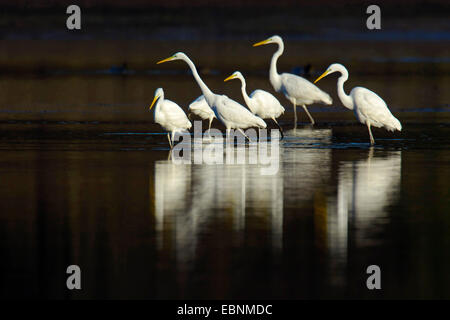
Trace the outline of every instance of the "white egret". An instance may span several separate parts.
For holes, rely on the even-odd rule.
[[[273,43],[278,44],[278,50],[272,55],[270,70],[270,81],[275,91],[278,92],[283,93],[288,100],[293,104],[294,112],[295,126],[296,128],[297,122],[296,106],[301,104],[313,125],[315,123],[306,106],[315,103],[322,103],[328,105],[332,105],[332,99],[329,95],[307,80],[299,76],[293,74],[287,73],[278,74],[277,69],[277,60],[282,55],[284,48],[284,44],[282,38],[279,36],[275,35],[263,41],[253,44],[254,47]]]
[[[342,64],[334,63],[319,77],[315,81],[315,83],[329,74],[336,72],[342,73],[337,82],[337,89],[338,95],[343,105],[347,108],[354,111],[357,118],[362,124],[366,124],[369,132],[371,145],[375,143],[371,130],[371,126],[378,127],[384,127],[390,131],[398,130],[401,131],[402,129],[401,123],[391,113],[383,99],[374,92],[363,87],[356,87],[351,90],[350,95],[347,95],[344,90],[344,84],[348,77],[348,71]]]
[[[202,95],[201,95],[189,105],[188,110],[192,113],[198,116],[202,119],[205,120],[209,120],[209,124],[208,131],[211,129],[211,125],[213,120],[215,117],[214,111],[210,108],[206,101],[204,96]]]
[[[281,127],[278,123],[276,119],[283,114],[285,110],[278,100],[273,95],[266,91],[258,89],[252,92],[249,97],[246,91],[246,81],[241,72],[237,71],[231,75],[224,80],[225,82],[234,79],[239,79],[241,82],[241,89],[244,100],[251,112],[256,115],[263,119],[272,119],[275,123],[279,129],[281,133],[281,138],[283,138],[283,131]]]
[[[173,148],[173,142],[174,136],[176,132],[181,132],[186,131],[191,128],[192,124],[191,123],[182,109],[175,103],[171,101],[164,98],[164,92],[162,88],[158,88],[155,92],[154,98],[151,104],[149,108],[150,111],[155,104],[154,116],[155,122],[161,125],[165,130],[171,132],[167,134],[169,142],[170,148]]]
[[[229,98],[225,95],[219,95],[212,92],[206,85],[200,77],[194,64],[184,53],[178,52],[172,56],[156,63],[158,64],[174,60],[181,60],[186,62],[190,68],[194,77],[202,92],[208,105],[214,112],[217,118],[225,125],[227,132],[227,137],[228,137],[231,129],[236,129],[250,140],[246,134],[241,130],[251,127],[266,128],[266,123],[260,118],[254,115],[246,108],[237,102]]]

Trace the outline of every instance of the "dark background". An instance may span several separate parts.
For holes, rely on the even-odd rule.
[[[58,299],[127,298],[450,298],[449,134],[450,68],[450,5],[448,1],[381,1],[382,30],[367,30],[365,9],[373,1],[0,1],[0,296],[6,298],[54,298]],[[274,93],[267,76],[274,45],[254,49],[251,44],[277,33],[283,37],[286,49],[278,64],[279,72],[293,72],[314,80],[330,63],[341,62],[349,68],[348,89],[360,84],[380,94],[404,126],[403,132],[393,134],[381,129],[373,129],[378,144],[371,160],[366,128],[357,122],[352,112],[343,108],[336,94],[336,75],[323,79],[318,86],[333,96],[333,107],[311,106],[311,111],[317,122],[317,132],[324,130],[331,135],[325,142],[292,138],[286,149],[291,157],[279,179],[284,198],[274,204],[284,219],[281,250],[274,248],[270,223],[271,202],[260,189],[271,182],[247,175],[249,198],[244,229],[235,230],[233,198],[242,185],[230,186],[228,200],[218,209],[219,191],[202,212],[199,233],[183,234],[184,218],[199,208],[193,196],[196,186],[204,183],[208,191],[223,190],[232,179],[217,187],[206,184],[226,173],[227,167],[214,168],[212,176],[205,167],[172,167],[167,161],[167,138],[148,111],[155,89],[163,86],[167,96],[184,108],[201,93],[184,63],[154,64],[180,50],[192,57],[210,88],[242,102],[237,82],[224,84],[222,80],[237,68],[245,74],[251,90],[260,88]],[[370,163],[378,163],[381,177],[373,187],[380,191],[380,203],[369,202],[364,192],[355,195],[361,207],[349,211],[348,234],[334,234],[328,219],[336,218],[329,204],[338,204],[337,193],[343,181],[356,190]],[[84,279],[82,292],[69,292],[65,286],[65,268],[74,262],[81,265]],[[365,287],[365,266],[379,263],[383,271],[383,292],[370,292]],[[161,204],[178,209],[176,214],[170,211],[163,230],[156,230],[156,193],[167,189]],[[66,30],[67,5],[79,4],[82,14],[82,30]],[[279,123],[288,130],[292,127],[293,109],[282,95],[276,95],[287,109]],[[177,170],[189,179],[177,181]],[[342,172],[351,176],[350,182],[342,178]],[[241,171],[229,175],[239,178]],[[334,236],[338,244],[327,241]]]

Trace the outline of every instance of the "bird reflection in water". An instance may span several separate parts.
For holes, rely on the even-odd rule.
[[[251,214],[262,220],[267,225],[263,227],[269,231],[274,248],[281,248],[282,242],[283,200],[283,188],[281,169],[274,175],[262,175],[259,164],[249,164],[247,152],[247,158],[243,164],[203,164],[199,165],[178,163],[171,160],[155,162],[154,182],[150,181],[150,193],[155,192],[155,226],[157,234],[159,249],[166,248],[165,243],[175,243],[175,248],[178,266],[186,265],[194,258],[198,238],[201,233],[206,234],[214,231],[211,226],[214,220],[221,219],[229,222],[229,231],[235,233],[236,241],[243,241],[247,215]],[[223,151],[233,152],[235,157],[240,151],[238,147]],[[200,148],[194,148],[192,153],[203,152],[207,145]],[[204,151],[203,157],[212,154]],[[204,159],[208,163],[215,162]],[[151,181],[154,176],[150,175]]]
[[[330,259],[330,270],[332,281],[335,285],[345,284],[346,280],[345,276],[348,258],[349,230],[350,226],[355,246],[362,247],[374,245],[374,236],[388,221],[389,216],[386,208],[394,202],[399,193],[401,174],[401,151],[390,152],[376,151],[371,147],[366,159],[354,161],[344,161],[339,164],[338,175],[337,195],[329,198],[327,205],[326,233],[328,251]]]
[[[232,164],[216,164],[208,159],[204,159],[206,164],[176,163],[172,160],[166,161],[157,161],[155,165],[154,182],[152,172],[150,176],[150,186],[154,186],[156,227],[159,249],[164,248],[175,251],[178,268],[189,267],[196,256],[197,242],[208,238],[214,233],[218,232],[217,225],[225,232],[232,232],[234,244],[239,247],[246,239],[246,234],[262,229],[269,240],[274,253],[280,252],[283,247],[283,227],[285,206],[289,206],[291,214],[298,208],[311,202],[317,190],[326,186],[330,176],[331,158],[331,149],[282,147],[278,145],[280,157],[279,170],[273,175],[261,175],[261,165],[249,162],[247,152],[244,163]],[[192,160],[197,152],[202,152],[204,157],[212,154],[204,151],[209,145],[197,145],[192,151]],[[240,152],[239,148],[224,149],[224,153],[233,152],[234,158]]]
[[[299,215],[309,212],[310,205],[314,202],[314,223],[316,232],[330,261],[328,265],[332,283],[337,286],[345,283],[348,257],[349,226],[356,246],[373,246],[374,233],[386,223],[388,218],[386,207],[393,203],[399,191],[401,168],[401,151],[390,152],[369,150],[364,159],[349,160],[345,159],[338,164],[337,171],[333,171],[333,154],[331,148],[299,148],[295,143],[280,145],[280,168],[275,175],[261,175],[259,164],[250,164],[247,158],[244,164],[186,164],[169,161],[156,161],[154,176],[150,173],[150,186],[154,185],[155,201],[155,225],[160,249],[168,250],[176,256],[177,270],[190,269],[199,258],[198,248],[210,247],[204,242],[211,239],[212,235],[220,231],[232,234],[233,246],[239,247],[245,244],[248,235],[259,229],[263,230],[270,242],[273,252],[278,253],[283,249],[283,230],[286,219],[297,219]],[[337,189],[330,194],[333,172],[337,172]],[[331,138],[322,131],[322,142]],[[207,146],[193,149],[193,153],[203,151]],[[232,149],[234,153],[240,150]]]
[[[302,128],[295,128],[291,130],[286,131],[286,139],[285,139],[287,143],[301,144],[316,145],[322,145],[320,146],[329,145],[332,143],[332,129],[317,129],[312,126],[306,126]]]

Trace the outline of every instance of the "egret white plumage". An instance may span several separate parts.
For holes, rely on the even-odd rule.
[[[241,82],[241,91],[245,102],[248,107],[252,113],[258,116],[263,119],[272,119],[278,127],[281,133],[281,137],[283,138],[283,131],[281,127],[278,123],[276,119],[283,114],[285,110],[278,100],[278,99],[268,92],[260,89],[255,90],[248,96],[246,89],[246,82],[241,72],[237,71],[231,75],[224,80],[225,82],[234,79],[239,79]]]
[[[154,116],[155,122],[161,125],[166,131],[171,132],[167,134],[169,142],[170,148],[173,148],[173,140],[176,132],[181,132],[186,131],[192,127],[192,125],[185,113],[177,104],[167,99],[164,99],[164,92],[162,88],[158,88],[155,92],[154,98],[149,108],[150,111],[155,104]]]
[[[342,73],[337,82],[337,89],[338,95],[343,105],[347,108],[354,111],[357,118],[362,124],[366,124],[369,132],[371,144],[372,146],[375,142],[371,130],[371,126],[378,127],[384,127],[390,131],[398,130],[401,131],[402,127],[400,121],[393,116],[386,104],[384,100],[372,91],[363,87],[356,87],[351,90],[350,95],[345,94],[344,84],[348,77],[348,70],[341,64],[335,63],[330,65],[326,71],[319,77],[315,81],[315,83],[329,74],[336,72]]]
[[[320,103],[328,105],[332,105],[332,99],[329,95],[307,80],[299,76],[293,74],[287,73],[278,74],[277,69],[277,60],[282,55],[284,48],[284,44],[282,38],[279,36],[275,35],[265,40],[254,44],[253,47],[274,43],[278,45],[278,50],[272,55],[270,70],[270,81],[275,91],[285,94],[285,96],[293,105],[294,110],[295,126],[296,128],[297,123],[296,105],[301,105],[307,114],[312,124],[315,123],[306,106],[315,103]]]
[[[210,131],[212,122],[215,117],[214,111],[210,108],[206,101],[204,96],[202,95],[201,95],[189,105],[188,110],[192,113],[198,116],[202,119],[205,120],[209,120],[209,124],[208,131],[209,129]]]
[[[212,92],[203,81],[200,77],[194,64],[184,53],[178,52],[172,56],[156,63],[158,64],[174,60],[181,60],[187,63],[191,70],[194,78],[199,86],[208,105],[214,112],[216,117],[225,125],[227,132],[227,137],[228,137],[231,129],[236,129],[239,131],[250,140],[246,134],[241,130],[251,127],[266,128],[266,123],[260,118],[254,115],[246,108],[237,102],[224,95],[219,95]]]

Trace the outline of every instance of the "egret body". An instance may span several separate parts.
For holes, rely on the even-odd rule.
[[[287,99],[293,104],[294,112],[295,126],[296,128],[297,122],[296,106],[301,104],[313,125],[315,123],[306,106],[315,103],[320,103],[328,105],[332,105],[332,100],[329,95],[307,80],[294,74],[286,73],[279,74],[277,71],[277,60],[282,55],[284,48],[284,44],[282,38],[275,35],[263,41],[254,44],[253,46],[259,46],[274,43],[278,45],[278,50],[272,55],[270,70],[270,81],[275,91],[284,94]]]
[[[249,97],[246,90],[246,81],[241,72],[237,71],[223,81],[228,81],[234,79],[239,79],[241,82],[241,91],[245,102],[248,107],[252,113],[258,116],[263,119],[272,119],[275,123],[279,129],[283,138],[283,132],[281,127],[278,123],[276,119],[283,114],[285,110],[278,100],[273,95],[266,91],[258,89],[252,92]]]
[[[219,95],[212,92],[203,81],[200,77],[194,64],[184,53],[178,52],[172,56],[156,63],[158,64],[174,60],[181,60],[187,63],[191,70],[194,78],[199,86],[208,105],[214,112],[216,117],[225,125],[227,132],[227,137],[229,134],[231,129],[236,129],[239,131],[249,139],[242,130],[251,127],[266,128],[266,123],[261,118],[254,115],[246,108],[237,102],[224,95]]]
[[[149,108],[151,110],[154,105],[155,107],[154,112],[154,116],[155,122],[161,125],[165,130],[169,132],[168,137],[170,148],[173,148],[173,142],[174,136],[176,132],[181,132],[186,131],[191,128],[192,125],[185,113],[177,104],[169,100],[164,98],[164,92],[162,88],[158,88],[155,92],[154,98]]]
[[[343,105],[347,108],[354,111],[357,118],[362,124],[366,124],[369,132],[371,145],[375,143],[371,130],[371,126],[381,128],[383,127],[390,131],[398,130],[402,131],[402,126],[399,120],[394,117],[387,106],[384,100],[374,92],[363,87],[356,87],[351,90],[350,95],[345,94],[344,84],[348,77],[348,71],[342,64],[334,63],[318,78],[314,81],[316,82],[328,75],[335,72],[339,72],[342,75],[338,78],[337,85],[337,89],[338,95]]]
[[[210,108],[206,101],[204,96],[202,95],[201,95],[189,105],[188,110],[192,113],[198,116],[202,119],[205,120],[209,120],[209,124],[208,131],[209,129],[210,131],[212,122],[215,117],[214,111]]]

